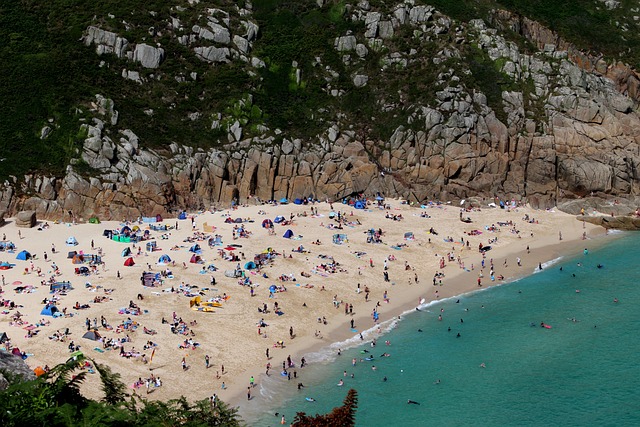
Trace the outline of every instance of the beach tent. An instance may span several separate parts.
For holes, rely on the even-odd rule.
[[[282,204],[288,204],[288,200],[285,198],[281,198],[279,202]]]
[[[1,334],[0,332],[0,344],[2,344],[9,340],[9,338],[6,332],[2,332]]]
[[[76,254],[72,259],[72,263],[75,264],[81,264],[84,262],[84,258],[82,255],[78,254]]]
[[[67,259],[72,259],[79,253],[76,251],[70,251],[69,253],[68,251]]]
[[[12,268],[13,266],[13,265],[5,261],[0,263],[0,270],[7,270]]]
[[[358,209],[365,209],[366,207],[366,203],[362,201],[356,201],[354,205],[355,208]]]
[[[288,239],[293,237],[294,235],[294,233],[289,229],[284,233],[283,237],[285,238],[289,238]]]
[[[114,231],[105,229],[104,231],[103,229],[103,236],[109,238],[110,240],[112,236]]]
[[[284,216],[278,215],[280,216],[276,216],[273,221],[275,223],[280,223],[284,221],[285,221],[285,220]]]
[[[99,340],[101,337],[101,335],[96,331],[91,330],[93,331],[88,331],[81,337],[84,338],[89,339],[95,341]]]
[[[190,252],[195,253],[201,253],[201,246],[200,248],[199,244],[194,244],[189,250]]]
[[[404,239],[407,240],[414,240],[414,236],[413,232],[407,232],[405,233],[404,234]]]
[[[130,247],[126,247],[121,253],[122,258],[123,257],[126,257],[130,255],[131,254],[131,250]]]
[[[37,366],[33,371],[37,378],[45,374],[46,373],[42,367],[41,366]]]
[[[157,246],[157,245],[156,241],[151,241],[146,243],[146,249],[148,252],[152,252],[156,250]]]
[[[252,261],[248,261],[244,266],[244,268],[250,270],[255,269],[257,268],[256,264]]]
[[[262,227],[265,228],[271,228],[273,227],[273,223],[270,219],[266,219],[262,221]]]
[[[202,258],[194,253],[191,258],[190,261],[190,263],[200,263],[202,262]]]
[[[53,284],[50,285],[50,293],[54,293],[56,291],[72,290],[73,288],[70,282],[66,281],[62,282],[57,282]]]
[[[328,216],[330,217],[328,218],[333,218],[337,216],[337,213],[332,211],[331,211]]]
[[[183,220],[187,219],[187,215],[186,211],[182,211],[182,213],[181,211],[178,218],[179,220]]]
[[[161,222],[163,221],[163,217],[159,214],[157,214],[155,218],[156,218],[156,222]]]
[[[89,223],[94,224],[100,224],[101,222],[98,217],[92,217],[89,219]]]
[[[132,231],[132,229],[130,227],[125,225],[120,229],[119,233],[123,235],[129,235]]]
[[[201,298],[200,296],[196,296],[190,300],[190,307],[197,306],[199,306],[201,303]]]
[[[166,254],[163,254],[158,260],[158,264],[166,264],[170,262],[172,262],[171,261],[170,257]]]
[[[19,357],[24,360],[25,359],[27,358],[27,355],[23,354],[19,348],[18,347],[14,347],[11,351],[11,355],[12,354],[15,356]]]
[[[243,219],[241,218],[237,218],[232,221],[235,223],[243,223]]]
[[[28,251],[24,250],[23,249],[16,257],[16,259],[21,260],[27,260],[32,258],[32,256]]]
[[[135,263],[132,257],[130,257],[126,259],[124,263],[124,266],[131,266],[135,265]]]
[[[70,236],[66,241],[66,244],[69,246],[74,246],[78,245],[78,241],[77,240],[74,236]]]
[[[334,234],[333,237],[333,243],[336,244],[341,244],[345,242],[348,242],[348,239],[346,234]]]
[[[294,204],[299,205],[300,205],[304,202],[299,198],[297,198],[294,200]]]
[[[59,312],[58,308],[54,305],[47,304],[42,310],[40,314],[46,316],[50,316],[57,317],[55,313],[59,313]]]

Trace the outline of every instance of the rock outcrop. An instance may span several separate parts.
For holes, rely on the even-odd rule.
[[[570,212],[592,195],[602,200],[622,198],[635,205],[639,194],[640,118],[637,111],[640,83],[635,71],[621,63],[585,55],[536,22],[502,11],[494,12],[488,24],[480,19],[457,23],[432,7],[407,0],[386,9],[363,0],[345,7],[345,18],[359,24],[332,39],[335,62],[329,65],[319,55],[306,69],[295,61],[290,62],[289,90],[300,90],[307,82],[305,73],[314,72],[322,77],[321,92],[331,99],[327,106],[308,112],[324,128],[311,138],[270,128],[249,92],[213,113],[175,107],[179,103],[197,95],[206,104],[207,88],[191,96],[190,90],[168,94],[166,109],[181,113],[185,123],[207,123],[201,127],[212,132],[212,144],[206,148],[194,148],[177,136],[166,142],[166,149],[153,149],[136,135],[136,130],[120,127],[113,101],[99,94],[79,127],[85,141],[64,177],[30,175],[5,185],[0,195],[0,207],[11,213],[28,209],[44,216],[59,217],[69,209],[83,217],[118,218],[167,213],[172,210],[207,208],[217,204],[309,196],[333,200],[355,193],[381,193],[418,202],[434,198],[444,200],[484,196],[524,200],[536,207],[565,206]],[[83,43],[95,46],[99,53],[130,59],[125,70],[119,62],[118,74],[143,86],[165,77],[184,86],[201,80],[200,73],[186,69],[167,77],[163,61],[170,43],[159,44],[161,31],[196,59],[198,67],[222,67],[231,61],[261,85],[265,80],[255,72],[269,61],[251,55],[260,29],[252,19],[250,2],[232,12],[203,7],[191,23],[173,16],[163,29],[149,28],[150,38],[131,41],[93,25],[87,29]],[[361,123],[333,104],[355,93],[371,93],[370,123]],[[474,87],[470,62],[480,62],[499,79],[509,82],[505,90],[490,93],[493,82]],[[504,27],[531,40],[540,50],[524,51],[497,31]],[[368,126],[381,123],[390,129],[373,137]],[[426,83],[415,76],[425,72],[434,74]],[[77,165],[88,165],[92,174],[81,173]],[[404,81],[404,74],[414,76],[417,87],[412,87],[413,80]],[[154,109],[145,107],[144,114],[153,117]]]
[[[26,381],[33,380],[36,378],[33,372],[21,358],[9,353],[0,350],[0,391],[8,388],[9,382],[3,373],[6,372],[10,375],[21,377],[21,379]]]
[[[634,216],[613,216],[615,217],[607,216],[578,216],[578,220],[601,226],[606,229],[610,229],[632,231],[636,231],[640,230],[640,217]]]
[[[28,228],[32,228],[37,224],[36,213],[35,211],[20,211],[16,216],[15,223],[17,227]]]

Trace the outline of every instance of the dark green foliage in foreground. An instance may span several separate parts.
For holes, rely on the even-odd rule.
[[[114,373],[107,367],[94,363],[99,374],[105,396],[100,402],[85,398],[80,392],[79,386],[85,379],[86,371],[78,373],[73,362],[57,366],[44,376],[33,381],[23,382],[15,382],[7,389],[0,393],[0,425],[5,427],[20,426],[126,426],[130,427],[141,426],[214,426],[233,427],[242,425],[234,409],[219,401],[214,409],[207,400],[190,403],[183,397],[165,402],[157,401],[148,401],[136,396],[128,398],[119,375]]]
[[[292,425],[296,427],[331,427],[336,426],[347,427],[351,427],[355,426],[355,415],[357,407],[357,393],[355,389],[350,389],[344,401],[342,406],[334,408],[330,413],[321,415],[309,416],[302,412],[297,413]]]

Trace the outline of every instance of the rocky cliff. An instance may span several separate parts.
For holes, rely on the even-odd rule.
[[[201,123],[216,143],[209,146],[194,145],[174,134],[160,144],[152,144],[120,120],[122,112],[112,93],[98,94],[82,106],[85,113],[77,123],[82,143],[64,176],[50,176],[34,173],[7,181],[0,196],[0,211],[36,210],[39,217],[59,217],[69,209],[84,217],[118,218],[163,214],[176,209],[227,205],[233,199],[243,202],[256,197],[264,200],[310,196],[333,200],[353,193],[384,194],[419,202],[430,199],[455,199],[481,195],[523,199],[539,207],[562,205],[573,211],[577,206],[568,202],[587,196],[624,199],[636,204],[640,158],[639,78],[635,71],[624,63],[582,51],[534,21],[500,10],[494,10],[487,20],[456,21],[428,5],[409,0],[392,3],[362,1],[344,4],[340,19],[350,24],[349,29],[337,35],[325,56],[320,50],[307,67],[296,61],[290,64],[289,91],[304,91],[317,77],[324,81],[319,90],[333,103],[311,109],[308,117],[319,130],[310,136],[300,129],[282,129],[272,125],[258,94],[250,90],[225,108],[214,111],[184,111],[179,108],[181,100],[173,95],[162,108],[181,115],[183,123]],[[187,22],[181,13],[203,5],[191,0],[166,12],[163,26],[150,28],[144,40],[130,40],[105,25],[88,25],[80,42],[95,50],[100,66],[119,63],[121,79],[145,86],[167,78],[184,86],[199,84],[200,76],[186,67],[168,68],[171,42],[213,70],[239,63],[238,72],[257,78],[262,86],[275,60],[252,55],[257,45],[270,31],[259,26],[249,1],[234,9],[200,8],[197,22]],[[160,111],[143,105],[137,108],[152,120]],[[56,128],[46,125],[40,137],[44,138]],[[317,10],[327,10],[324,2],[318,1]],[[206,84],[199,96],[206,97]],[[517,40],[532,42],[525,46]]]

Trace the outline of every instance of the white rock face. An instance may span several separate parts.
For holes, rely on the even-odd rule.
[[[197,47],[193,49],[195,53],[199,59],[209,62],[222,62],[226,63],[229,62],[229,58],[230,52],[228,48],[218,48],[211,46],[206,47]]]
[[[120,58],[125,56],[130,44],[127,39],[120,37],[115,33],[103,30],[94,26],[89,26],[86,31],[86,34],[83,38],[85,45],[90,46],[92,43],[96,45],[96,53],[100,55],[107,53],[114,53]]]
[[[233,42],[238,49],[241,53],[246,54],[249,52],[250,46],[249,41],[244,38],[237,35],[233,35]]]
[[[352,35],[347,36],[337,37],[335,40],[335,47],[339,52],[355,50],[357,42],[356,37]]]
[[[353,79],[353,82],[356,87],[365,87],[368,82],[368,76],[366,75],[355,75]]]
[[[156,48],[152,46],[145,44],[137,44],[133,54],[133,60],[141,63],[142,66],[146,68],[150,68],[154,69],[158,67],[160,63],[164,58],[164,49],[160,48]]]
[[[217,43],[224,44],[229,44],[231,40],[229,30],[223,26],[219,24],[212,22],[208,22],[208,26],[211,28],[213,35],[212,40]]]

